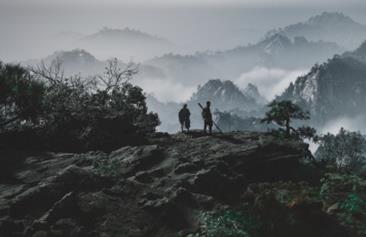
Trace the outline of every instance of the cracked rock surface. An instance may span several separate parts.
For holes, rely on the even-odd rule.
[[[101,152],[91,152],[83,154],[47,153],[26,156],[20,165],[11,171],[11,177],[0,181],[0,236],[56,236],[94,237],[133,236],[175,236],[179,233],[185,233],[198,227],[194,214],[200,210],[211,210],[220,206],[232,205],[238,202],[251,183],[282,180],[298,180],[297,171],[306,148],[304,144],[291,141],[279,141],[269,135],[258,133],[232,133],[212,136],[199,135],[189,136],[184,134],[170,135],[156,135],[147,146],[123,147],[108,154]]]

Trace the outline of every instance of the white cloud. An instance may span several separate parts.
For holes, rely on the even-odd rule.
[[[305,74],[309,70],[298,69],[300,70],[289,70],[274,68],[257,67],[252,70],[248,72],[242,74],[235,82],[240,88],[245,88],[248,83],[252,83],[256,85],[263,96],[268,100],[272,100],[275,96],[280,94],[287,88],[290,83],[295,81],[298,77]]]
[[[281,94],[287,86],[299,76],[307,72],[307,70],[289,70],[259,67],[242,74],[239,79],[233,81],[241,88],[245,88],[249,82],[257,85],[260,92],[267,100],[273,99],[275,95]],[[160,102],[183,102],[189,100],[193,93],[197,89],[196,86],[186,86],[176,81],[167,79],[142,79],[140,80],[136,80],[136,84],[142,87],[144,91],[155,96]]]
[[[136,81],[136,84],[143,88],[146,93],[153,94],[159,101],[164,102],[183,102],[189,100],[193,93],[196,89],[196,87],[191,87],[185,86],[180,83],[166,79],[144,79]]]
[[[320,133],[324,134],[327,133],[337,134],[342,127],[350,131],[359,131],[363,134],[366,134],[366,129],[364,125],[366,122],[366,117],[364,116],[358,116],[354,117],[341,117],[330,121],[321,129]]]
[[[357,132],[361,132],[361,134],[366,134],[366,128],[364,125],[366,122],[366,116],[362,116],[350,117],[343,116],[327,122],[322,128],[318,130],[318,134],[325,134],[330,133],[335,135],[339,132],[341,128],[343,128],[349,131]],[[312,142],[308,142],[310,145],[309,149],[310,149],[312,153],[316,153],[315,152],[319,146],[320,145]]]

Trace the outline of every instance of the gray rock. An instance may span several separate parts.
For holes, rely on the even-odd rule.
[[[14,220],[8,217],[0,219],[0,236],[21,236],[21,235],[23,232],[25,227],[23,222],[18,220]]]
[[[47,232],[45,231],[38,231],[31,236],[33,237],[48,237],[49,236]]]
[[[39,222],[43,223],[47,223],[49,224],[55,222],[56,220],[70,216],[74,216],[77,211],[75,196],[73,192],[69,192],[53,205],[53,207],[44,214],[39,220]]]
[[[276,176],[291,180],[291,172],[295,172],[303,153],[304,144],[287,141],[278,141],[271,136],[259,133],[234,133],[210,136],[197,133],[193,136],[167,135],[152,138],[153,145],[123,147],[109,154],[96,152],[83,154],[53,154],[47,153],[26,158],[24,166],[16,172],[19,184],[0,184],[0,218],[8,216],[19,219],[24,224],[26,236],[79,236],[98,237],[102,235],[111,236],[141,237],[146,236],[156,237],[175,236],[179,231],[197,229],[197,223],[192,214],[202,210],[218,208],[225,204],[240,201],[249,183],[259,181],[270,181]],[[120,176],[101,177],[91,164],[99,161],[103,164],[112,164]]]
[[[66,236],[71,237],[81,237],[85,236],[85,229],[84,227],[79,225],[76,221],[70,218],[64,218],[66,219],[61,219],[56,222],[52,227],[50,233],[51,231],[52,236],[58,237],[62,237]]]
[[[136,172],[150,169],[164,159],[164,154],[163,156],[162,149],[157,145],[147,145],[149,146],[133,147],[125,147],[111,153],[109,157],[111,162],[118,161],[120,168],[120,173],[126,177],[133,176]]]
[[[73,191],[79,192],[80,191],[85,191],[99,188],[103,183],[94,173],[90,171],[77,166],[71,165],[58,173],[56,176],[51,177],[43,183],[41,183],[36,186],[30,188],[17,196],[12,200],[10,208],[10,214],[13,216],[20,216],[32,212],[33,209],[39,212],[40,209],[45,211],[52,207],[52,205],[63,197],[66,193]]]

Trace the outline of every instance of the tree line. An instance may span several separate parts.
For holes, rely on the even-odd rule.
[[[67,76],[62,72],[60,61],[54,60],[48,67],[44,64],[31,68],[25,68],[19,65],[4,64],[0,62],[0,143],[4,146],[19,146],[32,148],[39,147],[55,150],[84,151],[89,150],[113,150],[123,145],[138,143],[149,133],[153,133],[160,122],[157,114],[149,112],[146,103],[146,98],[141,88],[129,83],[138,70],[138,65],[131,63],[122,69],[119,65],[117,59],[108,60],[104,75],[83,78],[79,75]]]

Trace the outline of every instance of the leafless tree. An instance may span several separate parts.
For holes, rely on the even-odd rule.
[[[78,88],[82,87],[88,90],[96,88],[96,81],[95,77],[84,78],[79,74],[70,75],[66,75],[62,67],[62,60],[58,58],[55,59],[50,62],[52,63],[46,64],[43,60],[39,65],[32,67],[27,68],[34,76],[40,80],[44,81],[52,87],[53,86],[62,85],[67,86],[71,88]]]
[[[50,64],[46,64],[42,59],[41,63],[36,66],[28,68],[30,72],[31,72],[37,77],[46,81],[52,85],[52,84],[56,84],[64,82],[66,79],[64,71],[62,68],[62,60],[59,58],[57,58],[52,60]]]
[[[107,60],[107,64],[105,68],[105,72],[101,75],[84,78],[79,74],[67,76],[62,68],[62,61],[58,58],[53,60],[48,65],[43,61],[38,65],[34,67],[29,67],[29,71],[33,72],[33,75],[37,77],[41,80],[45,81],[51,85],[49,86],[54,86],[62,84],[72,88],[78,88],[82,87],[87,90],[95,91],[101,89],[108,93],[114,88],[119,88],[128,83],[132,80],[133,76],[138,73],[138,69],[139,65],[132,62],[130,62],[122,68],[117,58],[114,58]]]
[[[117,58],[112,58],[107,61],[107,64],[105,68],[105,72],[104,74],[97,77],[98,80],[102,82],[102,86],[104,87],[107,92],[114,88],[122,86],[127,83],[128,83],[132,80],[133,76],[134,75],[138,73],[138,69],[139,65],[132,62],[130,62],[122,69],[119,63]]]

